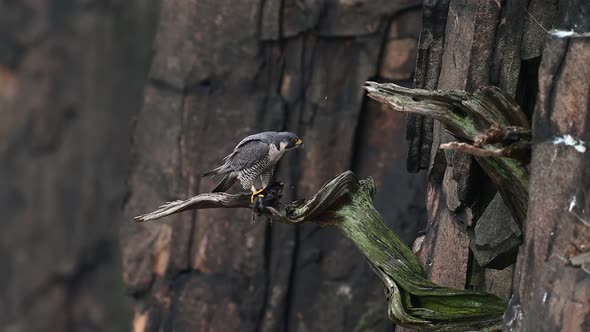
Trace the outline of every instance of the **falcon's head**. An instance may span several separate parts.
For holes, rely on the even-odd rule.
[[[288,150],[303,147],[303,143],[301,139],[295,134],[290,132],[279,132],[273,138],[273,142],[279,150]]]

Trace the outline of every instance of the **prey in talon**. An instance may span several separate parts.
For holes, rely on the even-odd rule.
[[[222,180],[212,192],[225,192],[238,180],[243,188],[252,192],[251,199],[251,203],[254,203],[256,197],[264,197],[264,190],[269,184],[274,172],[276,165],[286,151],[298,148],[303,147],[303,142],[296,134],[289,132],[279,132],[269,131],[251,135],[245,138],[234,148],[233,152],[224,158],[224,164],[202,175],[204,176],[223,176]]]
[[[260,199],[256,200],[253,206],[253,211],[252,220],[254,221],[256,216],[261,216],[264,212],[267,207],[276,207],[282,197],[282,190],[285,185],[281,182],[273,182],[265,188],[261,195],[259,195]],[[268,221],[272,223],[272,219],[268,216]]]

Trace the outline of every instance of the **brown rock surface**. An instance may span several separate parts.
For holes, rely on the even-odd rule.
[[[154,56],[134,139],[136,159],[130,178],[131,195],[125,210],[129,217],[151,210],[163,202],[211,190],[216,183],[199,175],[214,167],[242,137],[257,131],[286,129],[298,133],[305,142],[305,149],[287,155],[281,162],[277,177],[285,183],[285,199],[311,197],[323,183],[339,173],[352,168],[362,176],[376,176],[379,188],[377,205],[388,221],[408,242],[412,241],[423,220],[424,185],[419,176],[409,175],[397,166],[404,164],[403,117],[365,100],[362,88],[364,81],[378,76],[382,61],[381,49],[400,11],[417,16],[419,1],[282,1],[222,1],[167,1],[162,4]],[[136,301],[136,324],[143,331],[171,330],[310,331],[352,331],[358,326],[384,331],[392,326],[386,315],[382,287],[354,246],[334,231],[310,225],[300,227],[252,221],[248,211],[204,211],[189,212],[153,223],[123,225],[122,240],[125,282]],[[409,38],[419,27],[404,26],[403,38]],[[218,312],[225,312],[228,316],[221,320]]]
[[[120,331],[128,329],[132,307],[120,279],[121,272],[118,249],[118,228],[123,219],[121,207],[127,192],[126,181],[130,158],[132,119],[139,107],[141,90],[147,69],[156,14],[154,1],[77,1],[1,1],[0,6],[0,253],[3,262],[0,277],[0,331]]]

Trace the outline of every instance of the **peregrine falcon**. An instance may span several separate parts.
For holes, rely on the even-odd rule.
[[[276,165],[287,150],[298,148],[303,146],[302,141],[296,134],[289,132],[279,132],[269,131],[251,135],[245,138],[234,148],[233,152],[224,158],[225,163],[223,165],[203,174],[203,177],[225,175],[221,181],[212,192],[223,192],[229,189],[233,185],[236,180],[239,180],[243,188],[252,190],[251,202],[254,203],[254,197],[260,193],[267,187],[272,176]],[[255,182],[260,178],[262,187],[258,190],[256,189]]]

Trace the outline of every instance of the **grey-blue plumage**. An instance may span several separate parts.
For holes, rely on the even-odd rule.
[[[270,131],[251,135],[245,138],[234,148],[233,152],[224,158],[225,163],[221,166],[202,175],[225,176],[212,192],[222,192],[228,190],[238,179],[244,189],[249,190],[256,191],[256,181],[260,180],[263,190],[269,183],[275,170],[276,165],[286,151],[295,148],[302,146],[302,142],[295,134],[288,132],[274,132]]]

